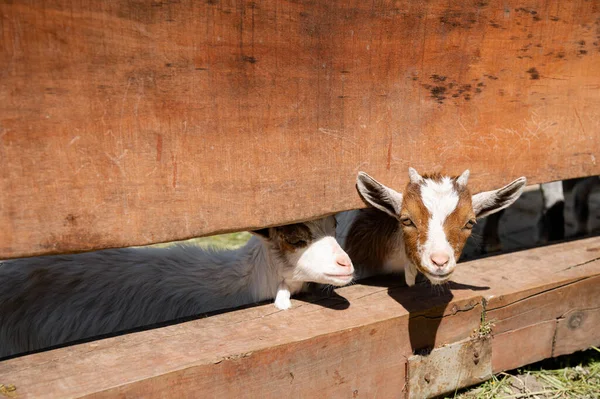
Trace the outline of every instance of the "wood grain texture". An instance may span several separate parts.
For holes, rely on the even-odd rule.
[[[501,333],[495,333],[492,342],[492,372],[497,373],[503,371],[515,369],[538,361],[544,359],[552,357],[553,349],[553,339],[556,329],[556,320],[551,320],[529,325],[522,328]],[[586,348],[590,344],[586,342],[586,345],[578,348],[576,350]]]
[[[597,323],[600,304],[600,259],[595,249],[600,247],[600,237],[596,237],[459,264],[450,292],[441,294],[426,286],[404,287],[400,277],[385,276],[340,289],[330,298],[293,300],[293,310],[277,312],[271,304],[241,310],[160,328],[81,344],[0,362],[0,383],[16,385],[20,397],[193,397],[197,391],[208,397],[254,396],[267,397],[311,397],[317,394],[328,397],[405,397],[411,388],[406,385],[406,361],[413,353],[466,340],[478,330],[484,303],[489,320],[493,317],[498,326],[492,337],[491,367],[497,372],[551,356],[584,349],[598,341]],[[553,313],[541,305],[545,300],[557,309]],[[506,309],[510,309],[517,322],[513,323]]]
[[[572,353],[582,348],[600,345],[600,332],[598,328],[600,324],[600,306],[596,300],[594,307],[589,309],[581,306],[574,309],[565,314],[557,323],[553,355],[556,356]],[[595,295],[598,295],[598,290],[596,289]]]
[[[468,339],[434,349],[426,356],[416,355],[409,357],[407,367],[408,399],[419,399],[433,397],[453,392],[457,386],[466,386],[480,383],[492,377],[492,348],[490,336],[479,339]]]
[[[400,190],[406,182],[409,164],[422,171],[472,172],[472,186],[477,190],[492,188],[524,174],[532,183],[600,173],[599,8],[599,1],[517,0],[500,1],[458,0],[352,2],[240,1],[106,1],[37,0],[0,3],[0,224],[0,258],[145,244],[308,219],[362,205],[353,187],[359,169]]]

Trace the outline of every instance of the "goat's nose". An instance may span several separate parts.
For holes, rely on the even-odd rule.
[[[437,252],[432,254],[431,254],[430,258],[433,263],[438,267],[443,267],[447,264],[449,260],[449,256],[445,253],[441,252]]]
[[[338,266],[346,268],[350,268],[352,267],[352,263],[348,255],[344,254],[337,254],[335,258],[335,260]]]

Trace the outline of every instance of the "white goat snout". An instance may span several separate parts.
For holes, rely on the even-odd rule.
[[[297,266],[293,275],[294,280],[310,281],[315,283],[328,284],[336,286],[342,286],[351,282],[354,276],[354,268],[350,258],[340,246],[333,236],[321,237],[300,254],[296,264]]]

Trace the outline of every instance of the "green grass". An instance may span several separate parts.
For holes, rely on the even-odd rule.
[[[244,245],[248,241],[251,236],[251,234],[247,232],[239,232],[233,233],[197,238],[193,239],[187,241],[200,246],[205,247],[210,246],[220,248],[232,249],[240,247]]]
[[[487,319],[486,304],[484,303],[483,309],[481,314],[480,325],[478,331],[476,331],[477,336],[480,338],[484,338],[490,336],[492,333],[493,328],[495,325],[493,320],[489,320]]]
[[[490,399],[559,398],[600,399],[600,350],[593,346],[591,349],[571,355],[549,359],[512,371],[495,375],[489,380],[477,386],[463,390],[446,398],[471,399]]]
[[[204,248],[209,247],[224,249],[233,249],[241,247],[248,241],[251,236],[250,232],[237,232],[235,233],[223,234],[189,239],[189,240],[157,244],[153,246],[162,247],[168,247],[175,244],[180,243],[197,245]]]

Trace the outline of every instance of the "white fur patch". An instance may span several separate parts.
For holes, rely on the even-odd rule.
[[[325,218],[313,221],[305,222],[306,226],[310,229],[313,239],[306,247],[298,249],[286,255],[290,264],[295,265],[283,274],[284,283],[291,287],[300,282],[312,282],[337,286],[342,286],[350,283],[354,277],[354,268],[349,257],[335,239],[336,227],[336,220],[333,215]],[[338,260],[342,261],[346,266],[339,265]]]
[[[313,282],[338,286],[342,286],[351,282],[353,278],[354,269],[348,256],[339,245],[333,236],[326,235],[317,239],[309,245],[306,249],[296,251],[296,254],[291,256],[291,260],[295,265],[291,279],[293,281]],[[344,258],[349,267],[343,267],[337,263],[337,258]]]
[[[458,204],[459,198],[450,177],[445,177],[439,182],[427,178],[421,186],[421,196],[423,203],[431,215],[428,226],[427,239],[423,247],[419,248],[422,266],[432,273],[435,274],[439,272],[445,273],[447,268],[450,272],[456,263],[452,247],[448,241],[444,229],[444,223],[448,216],[454,212]],[[431,262],[431,254],[436,253],[446,253],[450,259],[446,267],[441,270]]]
[[[458,194],[455,190],[452,181],[451,177],[444,177],[441,182],[434,181],[430,179],[426,179],[421,187],[421,196],[424,204],[434,219],[442,220],[442,224],[448,216],[455,210],[459,200]]]
[[[286,310],[291,308],[291,295],[289,287],[285,283],[281,283],[278,288],[274,304],[278,309],[282,310]]]

